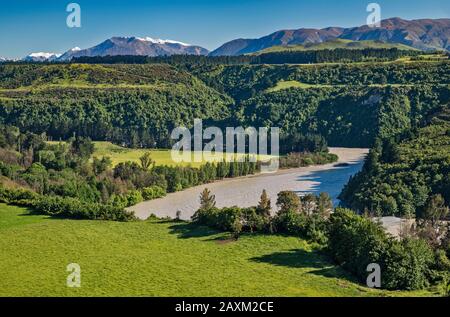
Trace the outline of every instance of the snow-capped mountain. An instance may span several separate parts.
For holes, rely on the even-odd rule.
[[[154,39],[150,37],[141,38],[137,37],[113,37],[91,48],[81,50],[80,48],[73,49],[63,54],[58,60],[65,61],[70,60],[75,57],[115,56],[118,55],[132,55],[156,57],[157,56],[184,55],[207,55],[209,51],[199,46],[192,45],[177,41],[169,40]]]
[[[38,52],[36,53],[32,53],[27,56],[23,59],[24,61],[35,62],[55,61],[56,60],[62,55],[60,54],[44,52]]]
[[[32,53],[21,60],[31,62],[64,61],[69,61],[75,57],[115,56],[118,55],[132,55],[156,57],[157,56],[184,55],[207,55],[209,51],[199,46],[189,44],[178,41],[170,40],[155,39],[150,37],[114,37],[88,49],[83,49],[76,47],[69,50],[63,54],[49,53],[44,52]]]

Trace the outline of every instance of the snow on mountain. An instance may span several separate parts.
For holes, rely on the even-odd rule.
[[[27,56],[23,59],[24,61],[39,62],[49,61],[53,61],[57,59],[62,55],[60,54],[44,52],[35,52],[37,53],[32,53]]]
[[[141,38],[137,37],[136,39],[140,40],[141,41],[148,42],[156,44],[178,44],[184,46],[191,46],[193,45],[177,41],[170,40],[154,39],[150,37]]]

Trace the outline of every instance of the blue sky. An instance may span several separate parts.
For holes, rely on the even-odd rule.
[[[93,46],[112,36],[148,36],[156,38],[171,39],[199,45],[211,50],[227,41],[238,38],[257,38],[281,29],[299,28],[303,27],[352,26],[366,24],[366,6],[371,2],[380,3],[382,10],[382,18],[398,16],[406,19],[425,18],[450,18],[450,0],[344,0],[337,1],[315,0],[158,0],[36,0],[0,0],[0,56],[12,58],[25,56],[31,52],[46,51],[61,53],[75,46],[85,48]],[[69,29],[66,25],[66,5],[74,1],[81,6],[82,20],[82,28]]]

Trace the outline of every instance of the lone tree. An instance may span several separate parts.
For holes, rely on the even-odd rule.
[[[317,201],[317,211],[321,217],[325,218],[329,218],[330,215],[333,209],[333,203],[331,198],[329,194],[327,193],[322,193],[318,196]]]
[[[239,239],[242,232],[243,226],[240,219],[238,218],[233,222],[232,227],[232,235],[233,239],[237,241]]]
[[[257,212],[261,215],[267,218],[271,216],[271,202],[267,194],[266,190],[263,190],[259,203],[257,207]]]
[[[317,202],[318,198],[315,195],[311,194],[307,194],[300,199],[301,203],[301,210],[305,212],[308,215],[312,215],[317,209]]]
[[[142,168],[146,171],[148,171],[153,164],[156,163],[152,160],[151,155],[151,153],[149,152],[147,152],[139,158],[141,165]]]
[[[281,214],[291,212],[299,212],[300,210],[301,203],[300,199],[298,195],[291,191],[283,191],[278,194],[277,205],[279,208],[279,214]]]
[[[205,188],[200,195],[200,205],[201,203],[200,209],[203,210],[209,210],[215,207],[216,206],[215,195],[211,195],[211,193],[209,189],[207,188]]]

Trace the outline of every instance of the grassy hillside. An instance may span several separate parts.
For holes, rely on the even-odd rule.
[[[384,292],[368,289],[352,282],[343,270],[332,265],[303,240],[294,237],[245,235],[237,242],[228,242],[228,234],[222,234],[203,227],[198,227],[184,223],[162,222],[155,221],[124,223],[95,221],[81,221],[50,219],[42,216],[30,215],[27,210],[0,204],[0,247],[2,251],[0,277],[2,281],[0,296],[410,296],[433,295],[429,292]],[[66,288],[66,266],[70,263],[78,263],[81,267],[81,288]]]
[[[253,54],[260,54],[277,52],[292,51],[304,51],[323,50],[327,49],[331,50],[336,49],[364,49],[368,48],[379,49],[387,49],[396,48],[400,50],[417,50],[414,48],[406,45],[394,43],[387,43],[379,41],[356,41],[341,39],[333,40],[321,43],[315,43],[299,45],[276,46],[265,49]]]

